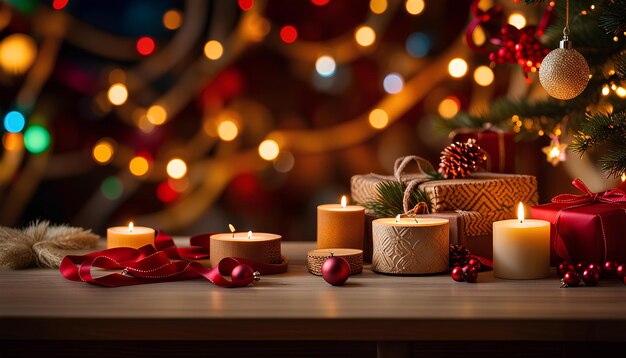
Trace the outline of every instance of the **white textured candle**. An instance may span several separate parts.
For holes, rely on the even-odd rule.
[[[495,277],[510,279],[537,279],[547,277],[550,272],[550,222],[542,220],[527,219],[522,222],[518,219],[493,222],[493,268]]]

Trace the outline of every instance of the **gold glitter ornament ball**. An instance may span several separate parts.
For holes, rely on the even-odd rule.
[[[549,53],[543,60],[539,69],[539,75],[540,83],[550,96],[563,100],[569,100],[579,95],[586,87],[589,80],[590,71],[586,60],[579,52],[572,48],[557,48]]]

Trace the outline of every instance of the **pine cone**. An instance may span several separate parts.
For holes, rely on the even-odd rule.
[[[467,265],[469,259],[470,253],[469,249],[468,249],[462,245],[450,245],[449,258],[449,264],[450,270],[457,266],[463,267],[463,266]]]
[[[450,145],[444,149],[441,153],[439,168],[439,173],[443,175],[444,178],[449,179],[464,178],[481,166],[486,161],[487,157],[485,151],[476,144],[475,139],[471,138],[465,143],[457,142]]]

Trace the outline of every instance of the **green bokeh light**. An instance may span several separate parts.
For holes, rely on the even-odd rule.
[[[50,135],[46,128],[39,125],[33,125],[28,128],[24,133],[24,145],[28,151],[34,154],[38,154],[43,152],[47,150],[50,144]]]
[[[111,200],[115,200],[121,197],[123,190],[123,185],[121,181],[117,177],[113,176],[109,176],[102,182],[100,188],[103,196]]]

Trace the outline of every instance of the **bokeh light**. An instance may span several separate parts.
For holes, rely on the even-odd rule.
[[[252,8],[254,5],[254,0],[238,0],[238,4],[241,9],[245,11],[252,9]]]
[[[129,169],[132,174],[136,176],[142,176],[146,174],[149,170],[150,169],[150,165],[148,161],[145,157],[141,156],[134,156],[129,163]]]
[[[157,186],[156,195],[159,200],[164,203],[170,203],[174,201],[179,197],[179,193],[173,189],[169,183],[169,181],[164,181],[166,182],[162,182]]]
[[[11,133],[17,133],[23,130],[25,126],[25,118],[20,112],[16,111],[10,111],[5,115],[4,120],[4,126],[7,131]]]
[[[165,13],[163,17],[163,24],[167,29],[171,30],[175,30],[179,28],[182,24],[182,19],[183,21],[182,15],[180,11],[175,9],[173,9],[166,12]]]
[[[389,118],[387,113],[382,109],[377,108],[371,111],[368,118],[369,119],[369,123],[373,128],[377,129],[381,129],[385,128],[388,124],[389,122]]]
[[[292,43],[297,40],[298,34],[297,30],[294,26],[288,25],[286,25],[281,28],[280,32],[280,36],[282,40],[286,43]]]
[[[427,55],[431,47],[431,39],[425,34],[421,32],[415,32],[408,36],[405,47],[407,51],[412,57],[419,58]]]
[[[483,86],[488,86],[492,84],[494,80],[494,74],[492,70],[492,69],[487,66],[480,66],[475,69],[475,70],[473,75],[474,79],[478,85]]]
[[[460,101],[455,96],[450,96],[441,101],[438,108],[439,115],[445,119],[450,119],[454,117],[458,113],[460,109]]]
[[[13,151],[20,150],[23,146],[23,135],[20,133],[12,133],[6,132],[2,137],[2,143],[6,151]]]
[[[477,26],[471,35],[472,39],[477,46],[482,46],[486,41],[486,35],[482,27],[481,26]]]
[[[146,117],[151,124],[155,125],[160,125],[166,122],[167,118],[167,112],[163,106],[159,105],[154,105],[150,107],[149,108],[146,113]]]
[[[97,163],[102,165],[106,164],[110,162],[113,156],[114,152],[114,146],[109,139],[102,139],[97,142],[94,146],[92,150],[92,155],[94,159]]]
[[[360,26],[355,32],[355,40],[360,46],[367,47],[371,45],[375,42],[376,38],[376,33],[371,27],[367,26]]]
[[[608,85],[604,85],[601,90],[602,95],[606,96],[609,95],[610,91],[610,89]]]
[[[38,154],[43,152],[47,150],[50,144],[50,135],[47,129],[40,125],[33,125],[28,127],[24,133],[24,145],[26,149],[30,152],[34,154]]]
[[[155,47],[155,43],[153,39],[149,37],[145,36],[140,38],[139,38],[136,44],[136,48],[139,54],[146,56],[150,55],[154,51]]]
[[[323,6],[329,3],[330,0],[311,0],[311,4],[312,3],[317,6]]]
[[[261,158],[265,160],[270,161],[276,159],[280,152],[280,150],[277,142],[270,139],[266,139],[260,144],[258,148],[258,152]]]
[[[128,93],[127,89],[125,85],[121,83],[114,83],[109,89],[107,94],[110,102],[114,105],[118,106],[123,105],[126,101],[128,97]]]
[[[181,159],[179,158],[174,158],[169,161],[166,167],[166,171],[169,176],[175,179],[179,179],[185,176],[187,172],[187,166],[185,162]]]
[[[204,53],[207,58],[211,60],[216,60],[222,57],[224,51],[222,45],[219,41],[215,40],[210,40],[205,44],[204,49]]]
[[[616,88],[615,92],[620,98],[625,98],[626,96],[626,89],[623,87],[617,87],[617,90]]]
[[[405,5],[406,10],[409,14],[413,15],[417,15],[423,12],[424,8],[425,8],[425,4],[424,0],[406,0]]]
[[[217,129],[217,133],[221,140],[226,141],[232,141],[237,137],[238,133],[238,127],[233,121],[229,120],[225,120],[220,122]]]
[[[448,70],[450,75],[455,78],[459,78],[463,77],[467,73],[468,67],[467,62],[464,60],[460,58],[456,58],[452,60],[451,60],[448,66]]]
[[[335,73],[336,69],[336,62],[331,56],[325,55],[318,58],[315,64],[315,68],[319,75],[325,77],[330,77]]]
[[[383,85],[385,91],[390,94],[394,94],[398,93],[402,91],[404,85],[404,81],[401,75],[397,73],[390,73],[384,78]]]
[[[388,4],[387,0],[370,0],[370,10],[375,14],[381,14],[385,12],[388,6]]]
[[[61,10],[66,7],[69,1],[70,0],[53,0],[52,7],[56,10]]]
[[[281,173],[286,173],[292,170],[295,164],[295,158],[293,154],[289,152],[285,151],[281,151],[278,156],[273,162],[273,166],[275,170]]]
[[[0,43],[0,67],[6,72],[14,74],[21,74],[27,71],[33,64],[37,55],[37,47],[35,42],[30,36],[23,34],[17,33],[5,37]]]
[[[106,198],[110,200],[117,200],[122,196],[123,192],[123,184],[120,179],[114,176],[109,176],[102,182],[100,188],[102,195]]]
[[[523,29],[526,25],[526,19],[522,14],[518,13],[513,13],[509,16],[508,21],[508,23],[518,29]]]

